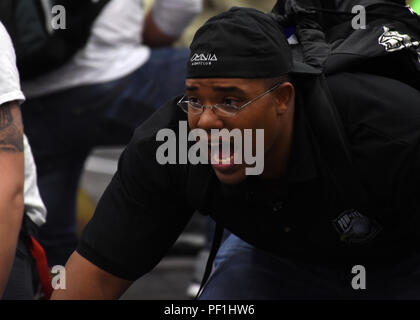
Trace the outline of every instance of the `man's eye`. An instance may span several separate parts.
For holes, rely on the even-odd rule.
[[[228,105],[237,106],[239,102],[238,100],[231,98],[225,98],[224,100],[224,104]]]
[[[201,105],[198,98],[193,97],[189,97],[188,100],[189,104],[194,107],[200,107]]]

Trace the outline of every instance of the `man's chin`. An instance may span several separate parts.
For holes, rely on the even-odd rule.
[[[212,166],[213,169],[216,175],[220,182],[224,184],[231,185],[237,184],[245,180],[246,178],[245,172],[245,168],[244,167],[234,168],[237,170],[225,171],[219,170],[216,168]]]

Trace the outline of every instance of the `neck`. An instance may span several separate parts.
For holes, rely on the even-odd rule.
[[[294,124],[293,117],[295,112],[291,111],[289,115],[291,117],[290,121],[285,122],[289,125],[286,125],[279,136],[279,138],[266,155],[265,154],[264,170],[261,176],[262,179],[276,179],[281,178],[285,175],[288,168],[289,161],[291,150],[293,134]]]

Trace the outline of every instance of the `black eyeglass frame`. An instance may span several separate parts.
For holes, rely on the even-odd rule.
[[[179,100],[177,104],[181,109],[183,111],[188,114],[190,113],[195,115],[199,115],[203,113],[205,108],[210,108],[213,112],[213,109],[224,110],[218,106],[227,106],[231,108],[235,109],[234,113],[230,113],[223,111],[227,116],[235,116],[241,110],[247,106],[268,94],[272,92],[285,82],[278,82],[266,91],[254,98],[247,102],[241,106],[230,105],[224,104],[215,104],[208,106],[194,102],[191,102],[187,100],[182,101],[186,97],[185,95]],[[196,113],[188,111],[188,105],[191,105],[198,112]],[[182,107],[182,103],[187,103],[187,111]]]

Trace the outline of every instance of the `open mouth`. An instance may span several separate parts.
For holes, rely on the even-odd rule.
[[[209,142],[209,149],[210,163],[217,168],[221,168],[226,169],[232,167],[234,164],[235,155],[238,156],[239,148],[235,148],[234,141],[229,141],[225,142]]]

